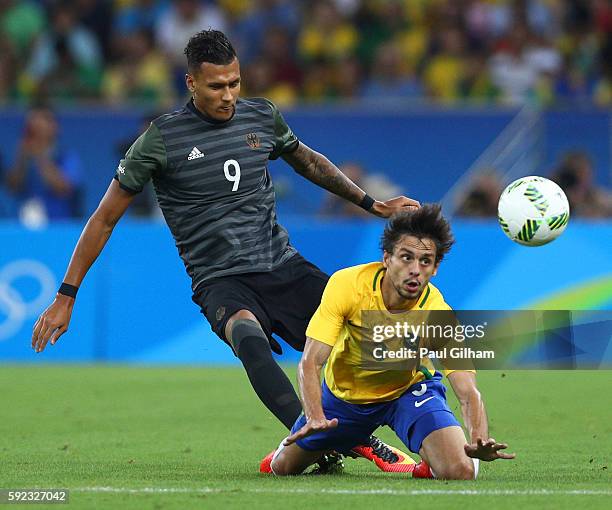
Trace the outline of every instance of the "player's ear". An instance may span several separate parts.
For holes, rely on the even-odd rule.
[[[186,85],[191,94],[195,91],[195,84],[193,76],[191,74],[187,73],[186,75],[185,73],[185,79]]]
[[[439,261],[435,263],[434,269],[432,273],[432,276],[436,276],[440,263]]]
[[[384,251],[383,254],[383,266],[388,269],[389,261],[391,254],[386,251]]]

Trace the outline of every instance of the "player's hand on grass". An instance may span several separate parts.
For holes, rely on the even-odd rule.
[[[414,210],[420,208],[420,203],[417,201],[404,196],[399,196],[383,202],[375,201],[372,207],[371,212],[376,215],[383,218],[387,218],[396,213],[401,211]]]
[[[514,459],[516,455],[507,453],[500,451],[507,448],[509,446],[504,443],[498,443],[495,439],[491,438],[485,441],[478,437],[476,444],[466,444],[464,447],[465,453],[470,457],[479,459],[485,461],[491,461],[499,459]]]
[[[298,440],[308,436],[312,434],[334,428],[338,425],[338,419],[327,420],[325,417],[321,419],[309,419],[304,426],[293,434],[289,436],[283,441],[283,445],[287,446],[294,443]]]
[[[40,316],[34,325],[31,344],[33,349],[38,353],[44,350],[48,341],[53,345],[67,330],[70,320],[74,303],[74,298],[58,294],[53,302]]]

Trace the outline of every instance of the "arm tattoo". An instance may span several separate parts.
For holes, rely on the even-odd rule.
[[[311,149],[300,141],[298,148],[289,154],[283,155],[283,159],[299,174],[321,187],[357,205],[361,202],[366,193],[347,177],[331,162],[323,155]]]

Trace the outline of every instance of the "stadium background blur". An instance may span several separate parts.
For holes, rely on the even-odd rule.
[[[372,195],[382,200],[401,193],[425,201],[441,201],[459,240],[436,280],[453,307],[470,309],[556,308],[565,309],[609,309],[612,304],[612,205],[610,194],[612,167],[612,2],[608,0],[320,0],[316,1],[258,0],[21,1],[0,0],[0,359],[12,361],[117,361],[159,363],[235,363],[230,351],[216,339],[190,299],[189,283],[168,231],[159,216],[150,187],[137,200],[83,284],[65,345],[35,356],[28,346],[33,320],[52,299],[84,221],[94,209],[112,177],[119,159],[151,117],[186,102],[183,49],[190,34],[209,27],[225,30],[238,51],[243,75],[243,96],[265,96],[276,102],[300,139],[326,155]],[[334,198],[293,173],[283,162],[270,164],[277,194],[279,216],[299,250],[327,271],[379,258],[378,239],[383,223]],[[573,215],[567,232],[550,246],[530,250],[506,240],[495,221],[497,200],[503,187],[516,177],[534,174],[556,179],[569,196]],[[60,170],[58,187],[49,191],[30,164],[28,177],[18,179],[16,169],[32,134],[35,109],[48,106],[49,147]],[[59,197],[67,207],[50,204]]]

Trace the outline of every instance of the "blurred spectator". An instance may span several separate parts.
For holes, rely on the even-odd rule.
[[[110,52],[110,47],[114,16],[112,1],[108,0],[73,0],[73,2],[77,16],[81,25],[88,29],[96,38],[100,46],[105,59],[108,59]]]
[[[274,80],[274,69],[269,60],[261,59],[256,59],[248,64],[243,73],[243,95],[250,97],[266,97],[281,107],[291,106],[296,102],[298,91],[291,83]]]
[[[8,0],[0,0],[0,39],[4,39],[16,56],[21,59],[26,58],[30,51],[33,42],[43,29],[46,21],[43,10],[37,2]]]
[[[599,60],[601,73],[599,78],[596,83],[594,89],[594,100],[599,106],[608,107],[612,106],[612,31],[608,34],[604,44],[601,49],[601,55]]]
[[[266,33],[263,40],[261,55],[261,59],[266,61],[271,65],[273,73],[272,79],[275,82],[290,86],[297,92],[301,86],[302,78],[302,71],[293,57],[291,36],[287,30],[280,26],[271,26]]]
[[[339,169],[348,177],[370,195],[376,196],[378,200],[385,201],[399,195],[403,191],[398,186],[394,184],[383,174],[367,174],[362,165],[356,162],[346,162],[339,166]],[[356,205],[349,203],[335,195],[328,194],[320,212],[321,215],[337,218],[355,217],[356,218],[372,218],[372,215]]]
[[[17,78],[17,58],[8,45],[1,40],[0,41],[0,104],[10,101],[14,101],[18,99]]]
[[[396,1],[387,2],[373,1],[364,1],[357,12],[354,19],[359,35],[357,53],[364,66],[369,69],[374,65],[377,55],[380,55],[380,45],[393,41],[394,37],[403,32],[408,26],[403,3]],[[419,0],[412,4],[423,4]]]
[[[399,186],[391,181],[385,174],[379,173],[367,173],[363,179],[364,188],[371,196],[376,196],[378,200],[386,201],[399,195],[405,191]]]
[[[227,15],[230,25],[234,25],[244,18],[253,16],[258,4],[258,0],[217,0],[217,4],[224,12]],[[233,41],[232,44],[234,47]]]
[[[612,3],[608,0],[595,0],[591,2],[595,22],[595,26],[598,32],[610,34],[612,31]]]
[[[344,218],[348,217],[365,218],[371,214],[354,204],[348,202],[332,194],[327,194],[321,209],[320,214],[324,216],[329,216],[335,218]],[[340,165],[339,168],[344,174],[358,186],[364,189],[364,185],[365,171],[361,164],[354,162],[347,162]]]
[[[102,70],[102,56],[97,39],[90,31],[78,23],[77,14],[72,4],[61,2],[54,5],[51,17],[51,25],[36,41],[27,69],[28,88],[37,98],[56,97],[67,99],[88,97],[96,95],[99,88]]]
[[[591,102],[594,95],[597,103],[597,96],[594,92],[595,88],[595,84],[586,73],[581,72],[579,68],[572,66],[566,57],[565,65],[556,83],[554,92],[558,102],[578,104],[587,104]]]
[[[7,0],[0,0],[0,103],[18,101],[20,97],[18,84],[21,62],[28,59],[34,42],[43,29],[46,21],[43,9],[36,2]]]
[[[335,66],[335,72],[330,75],[328,82],[328,87],[326,93],[326,97],[347,100],[355,99],[360,96],[361,92],[360,88],[363,81],[363,69],[359,61],[355,56],[342,58]]]
[[[233,45],[240,56],[241,63],[248,64],[261,53],[265,35],[271,27],[283,27],[291,37],[290,51],[294,55],[295,40],[300,24],[300,14],[297,1],[291,0],[255,0],[246,2],[248,6],[241,6],[242,15],[233,26]],[[232,12],[235,13],[240,9],[234,8]],[[231,0],[225,0],[226,4]]]
[[[156,38],[161,50],[168,57],[171,67],[174,86],[177,92],[183,92],[185,88],[185,61],[184,48],[190,37],[201,30],[210,28],[225,31],[227,27],[226,20],[223,12],[214,5],[209,3],[205,4],[197,0],[172,0],[168,10],[160,16],[156,29]]]
[[[15,219],[18,215],[18,207],[16,201],[5,185],[6,178],[4,174],[5,170],[2,158],[0,154],[0,219]]]
[[[484,218],[493,217],[497,217],[498,211],[498,202],[502,192],[503,188],[501,181],[497,173],[493,170],[489,170],[478,174],[474,179],[473,182],[462,198],[457,208],[456,214],[459,216]]]
[[[353,25],[343,19],[335,4],[329,0],[315,0],[305,14],[305,22],[299,35],[298,44],[299,52],[302,58],[307,61],[314,61],[322,59],[332,61],[351,55],[355,51],[359,38],[359,34]]]
[[[155,108],[167,108],[175,105],[175,99],[168,62],[161,53],[155,49],[153,35],[150,31],[143,29],[124,35],[121,39],[121,44],[117,46],[117,51],[121,53],[116,62],[106,70],[103,83],[103,96],[112,103],[122,103],[128,101]]]
[[[466,43],[463,33],[456,27],[448,27],[437,34],[437,48],[433,56],[429,61],[424,72],[424,79],[430,96],[447,102],[460,98],[460,86],[466,74],[466,63],[464,54]]]
[[[391,42],[381,45],[378,49],[371,77],[365,82],[362,93],[362,97],[374,100],[381,101],[397,100],[397,98],[414,98],[422,96],[422,89],[412,70],[404,66],[401,56],[401,52],[396,44]]]
[[[292,106],[297,101],[301,87],[302,75],[301,69],[296,63],[291,52],[292,48],[290,35],[283,27],[271,26],[264,36],[262,51],[262,55],[244,65],[241,59],[244,70],[243,90],[245,95],[252,97],[267,97],[280,107]]]
[[[605,189],[597,187],[593,181],[593,165],[589,155],[583,152],[578,151],[567,153],[558,168],[553,173],[552,178],[565,192],[569,201],[571,214],[575,216],[595,218],[600,217],[612,218],[612,194]]]
[[[497,100],[500,95],[499,89],[494,85],[490,75],[485,54],[483,53],[473,53],[466,56],[465,59],[461,78],[457,84],[457,90],[460,98],[470,102],[491,102]]]
[[[304,80],[302,86],[302,96],[308,101],[321,101],[327,98],[329,87],[336,72],[334,67],[329,65],[327,61],[323,59],[319,59],[308,63],[307,69],[308,71],[304,76]]]
[[[168,8],[168,4],[169,0],[133,0],[118,11],[114,18],[114,25],[117,35],[124,35],[143,30],[154,30],[163,14]]]
[[[544,103],[546,98],[550,98],[552,86],[550,80],[554,79],[561,63],[561,58],[557,50],[552,47],[546,40],[533,34],[527,25],[519,23],[513,27],[508,37],[499,42],[498,48],[491,59],[490,64],[491,75],[494,83],[501,91],[504,100],[512,104],[522,103],[540,97]],[[537,88],[542,85],[542,89]]]
[[[480,38],[498,38],[511,31],[513,26],[518,21],[527,25],[531,31],[550,36],[557,34],[559,23],[559,10],[562,2],[558,0],[510,0],[492,1],[474,0],[467,2],[470,6],[463,10],[468,28],[470,33]]]
[[[5,177],[7,186],[16,196],[20,204],[22,216],[34,215],[38,221],[72,218],[80,216],[80,187],[82,176],[81,162],[77,154],[70,150],[62,150],[57,146],[58,126],[54,115],[49,109],[40,107],[31,110],[26,119],[24,132],[16,153],[13,166]]]
[[[357,11],[359,7],[363,0],[332,0],[335,7],[342,16],[346,18],[351,18]]]

